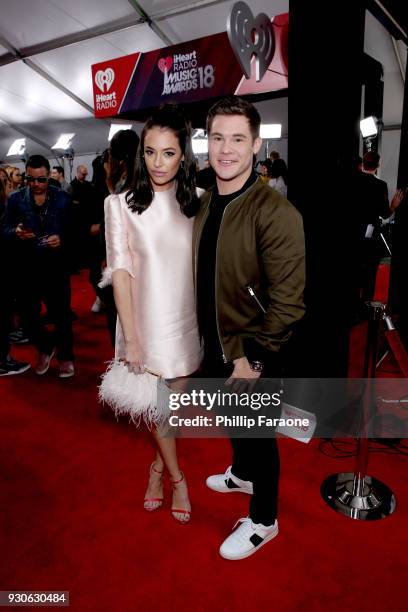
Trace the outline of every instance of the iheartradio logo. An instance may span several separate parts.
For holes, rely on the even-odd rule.
[[[165,58],[161,58],[158,62],[158,67],[162,73],[164,73],[168,72],[171,68],[173,64],[173,57],[169,56]]]
[[[104,91],[108,92],[112,85],[114,81],[115,77],[115,73],[112,68],[108,68],[104,71],[100,69],[95,75],[95,83],[100,90],[100,91],[104,92]]]

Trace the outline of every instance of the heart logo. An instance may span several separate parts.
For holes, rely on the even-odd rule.
[[[264,13],[260,13],[255,19],[250,9],[244,2],[238,2],[233,6],[227,21],[227,31],[230,43],[236,57],[246,77],[251,79],[251,59],[254,54],[256,58],[256,81],[260,81],[271,63],[275,50],[275,39],[273,30],[269,17]]]
[[[161,58],[158,62],[158,67],[161,71],[163,73],[168,72],[171,68],[173,64],[173,57],[169,56],[165,58]]]
[[[95,75],[95,82],[98,87],[100,91],[104,92],[104,87],[106,87],[106,92],[108,92],[112,85],[115,78],[115,73],[112,68],[108,68],[104,71],[100,69]]]

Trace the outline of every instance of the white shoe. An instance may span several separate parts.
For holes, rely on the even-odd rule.
[[[65,360],[67,361],[61,361],[60,364],[59,374],[59,378],[69,378],[75,375],[75,370],[73,362],[71,361]]]
[[[240,519],[235,526],[241,523],[222,544],[219,550],[221,556],[226,559],[231,560],[238,560],[243,559],[253,554],[266,543],[274,538],[278,535],[278,524],[277,519],[272,526],[265,526],[261,524],[255,524],[249,517]]]
[[[244,481],[232,474],[231,470],[232,466],[229,466],[224,474],[220,474],[209,476],[206,481],[206,485],[211,489],[218,492],[228,493],[233,492],[248,493],[246,494],[253,495],[253,485],[251,481]]]
[[[38,362],[35,371],[37,375],[44,375],[48,370],[50,366],[50,364],[55,354],[55,347],[49,355],[44,353],[40,354]]]
[[[96,297],[95,301],[91,308],[91,312],[93,313],[97,313],[101,312],[102,308],[103,308],[103,304],[100,298],[98,297]]]

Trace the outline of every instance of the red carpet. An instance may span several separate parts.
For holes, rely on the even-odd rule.
[[[74,277],[74,309],[80,317],[75,324],[77,347],[77,377],[60,382],[55,366],[41,379],[32,373],[0,380],[1,405],[0,412],[2,439],[0,458],[1,555],[0,590],[70,590],[71,609],[99,611],[174,610],[185,612],[213,609],[238,612],[247,610],[316,611],[358,609],[365,612],[406,610],[408,491],[405,456],[379,453],[371,454],[369,473],[391,486],[397,498],[397,511],[385,520],[366,523],[350,520],[333,512],[320,498],[320,484],[329,473],[353,470],[353,458],[331,459],[319,453],[317,440],[307,446],[285,438],[280,441],[282,460],[280,535],[254,556],[241,562],[227,562],[218,556],[218,547],[237,519],[246,515],[248,498],[242,495],[224,496],[205,489],[205,476],[229,465],[229,443],[224,440],[182,440],[179,453],[189,482],[194,514],[190,525],[179,526],[169,514],[169,487],[165,507],[150,515],[143,510],[142,503],[152,450],[147,434],[122,421],[118,422],[96,402],[97,378],[111,354],[103,316],[89,313],[93,298],[84,278]],[[34,357],[30,348],[16,347],[13,355]]]
[[[351,334],[350,345],[349,368],[349,377],[356,378],[362,377],[367,327],[367,323],[363,322],[354,327]],[[380,339],[379,344],[381,357],[387,350],[387,353],[376,374],[381,377],[401,377],[403,373],[402,369],[398,364],[389,344],[383,335],[386,328],[384,324],[380,330]],[[390,267],[388,263],[383,263],[378,267],[374,300],[387,304],[388,296],[390,271]]]

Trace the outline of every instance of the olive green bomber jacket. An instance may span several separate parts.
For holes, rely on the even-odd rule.
[[[297,209],[276,191],[258,179],[242,194],[227,205],[221,224],[217,244],[216,269],[216,310],[220,344],[226,362],[244,356],[244,338],[253,338],[265,348],[276,353],[289,338],[293,325],[303,317],[304,311],[303,293],[305,280],[305,251],[302,219]],[[193,238],[193,265],[195,285],[197,287],[197,255],[203,227],[208,215],[212,192],[208,191],[201,196],[201,206],[194,223]],[[260,303],[266,310],[266,314],[248,291],[248,285],[252,288]]]

